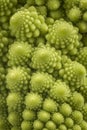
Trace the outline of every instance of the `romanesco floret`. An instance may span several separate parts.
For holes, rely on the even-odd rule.
[[[9,112],[12,111],[16,111],[20,112],[24,109],[21,109],[25,106],[22,104],[24,104],[23,100],[24,102],[23,95],[19,93],[9,93],[9,95],[7,97],[7,104]]]
[[[63,102],[67,101],[67,100],[70,96],[70,89],[69,88],[65,83],[58,80],[54,83],[54,84],[50,90],[49,94],[51,98],[52,98],[58,102]]]
[[[35,69],[43,71],[47,71],[47,72],[51,73],[55,70],[57,70],[61,68],[61,58],[59,53],[58,55],[58,52],[54,49],[56,48],[52,48],[48,46],[43,46],[35,48],[34,53],[33,51],[33,55],[31,61],[31,67]]]
[[[34,73],[31,77],[30,83],[31,85],[30,89],[31,91],[43,94],[44,92],[44,94],[47,93],[48,93],[48,92],[53,85],[55,80],[54,79],[50,74],[42,72],[38,72]]]
[[[87,129],[87,125],[86,121],[83,120],[80,124],[82,130],[86,130]]]
[[[84,104],[84,98],[81,93],[74,91],[76,92],[72,93],[71,98],[70,96],[69,102],[73,109],[77,110],[81,110],[83,108]]]
[[[48,26],[46,25],[44,17],[42,15],[38,15],[37,11],[35,10],[23,9],[25,10],[20,10],[13,15],[10,20],[10,28],[13,35],[19,40],[24,41],[28,41],[32,43],[34,42],[35,38],[39,37],[41,33],[42,34],[43,34],[47,32],[48,28]]]
[[[48,122],[46,121],[50,120],[51,116],[50,113],[44,110],[42,110],[38,112],[38,119],[43,122]]]
[[[70,9],[67,13],[68,19],[69,17],[70,21],[75,22],[79,21],[81,17],[81,11],[78,7],[74,7]]]
[[[84,95],[85,100],[87,100],[87,77],[85,77],[84,80],[83,84],[80,86],[79,92],[82,93],[83,97]]]
[[[34,121],[36,117],[36,115],[35,111],[27,109],[25,109],[22,114],[24,120],[29,121]],[[41,116],[41,118],[42,118],[42,117]]]
[[[71,0],[73,1],[68,0],[64,0],[64,6],[66,10],[69,9],[74,6],[78,6],[80,1],[81,0]]]
[[[41,96],[42,95],[40,95],[36,93],[31,92],[33,93],[28,93],[25,98],[25,104],[27,109],[33,110],[37,110],[42,106],[42,102],[43,100]]]
[[[9,66],[29,66],[29,64],[31,57],[32,50],[32,46],[30,45],[26,42],[15,42],[10,46],[8,54],[9,63],[8,61]]]
[[[32,129],[32,125],[31,122],[27,121],[23,121],[21,125],[22,130],[31,130]]]
[[[62,66],[62,69],[60,69],[59,74],[61,77],[61,79],[62,77],[64,81],[69,84],[69,85],[73,92],[73,90],[75,90],[80,87],[84,80],[84,78],[86,75],[86,71],[85,67],[81,64],[75,61],[70,62],[72,63],[64,63],[64,70]]]
[[[76,28],[70,23],[62,19],[60,20],[56,20],[53,25],[50,25],[48,29],[48,35],[47,33],[46,37],[48,44],[50,44],[56,48],[57,49],[63,50],[62,51],[62,53],[67,54],[67,53],[71,53],[71,54],[75,52],[73,52],[74,48],[76,50],[80,43],[79,42],[81,38],[81,37],[78,32],[78,28]]]
[[[0,0],[0,130],[87,130],[87,0]]]
[[[13,41],[12,38],[9,37],[9,32],[5,30],[1,29],[0,30],[0,64],[3,64],[3,66],[6,66],[8,61],[8,56],[7,58],[9,46],[12,42]]]
[[[87,47],[84,47],[80,50],[79,50],[78,54],[77,52],[76,60],[80,63],[85,66],[86,69],[87,67]]]
[[[82,112],[84,117],[84,121],[85,119],[87,122],[87,103],[85,103],[83,107]]]
[[[58,105],[54,100],[50,98],[46,98],[43,103],[43,109],[48,112],[52,113],[57,111],[58,107]]]
[[[79,5],[82,10],[87,10],[87,0],[80,0],[80,5]]]
[[[69,117],[71,115],[72,111],[72,107],[67,103],[65,103],[61,104],[61,106],[59,108],[60,113],[65,117]]]
[[[18,115],[18,112],[15,111],[14,113],[13,111],[9,113],[8,120],[12,126],[20,126],[22,119],[20,112]]]
[[[18,0],[0,0],[0,23],[3,23],[7,21],[8,19],[9,21],[9,16],[10,18],[12,14],[16,11],[17,1]]]
[[[23,67],[15,67],[13,68],[8,70],[7,79],[7,88],[12,92],[21,92],[28,91],[29,87],[29,82],[30,76],[29,72],[30,74],[30,70]]]
[[[7,119],[7,115],[2,115],[4,116],[0,115],[0,129],[3,130],[7,130],[11,129],[11,126]]]

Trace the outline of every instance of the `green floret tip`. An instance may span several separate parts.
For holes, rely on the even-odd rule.
[[[38,72],[34,73],[31,77],[31,81],[30,79],[31,88],[30,86],[31,91],[32,91],[43,94],[44,93],[49,91],[49,90],[53,85],[55,80],[54,79],[50,74],[42,72]]]
[[[12,42],[13,41],[12,38],[9,38],[9,32],[5,30],[0,28],[0,63],[4,65],[3,66],[7,67],[5,66],[7,66],[8,58],[7,58],[9,46]]]
[[[6,89],[5,87],[6,81],[5,82],[6,76],[6,69],[2,66],[4,65],[0,65],[0,76],[1,74],[0,79],[0,91],[2,91]]]
[[[0,22],[3,23],[9,20],[9,16],[10,16],[15,12],[17,3],[17,0],[12,1],[14,0],[0,0]]]
[[[79,5],[82,10],[87,10],[87,0],[80,0],[80,5]]]
[[[62,124],[59,126],[59,130],[67,130],[67,129],[66,125]]]
[[[80,124],[83,120],[83,114],[79,111],[76,110],[72,112],[72,118],[76,124]]]
[[[39,6],[42,5],[46,4],[45,3],[45,0],[35,0],[35,4]]]
[[[49,93],[50,97],[58,102],[63,102],[67,101],[67,100],[70,96],[70,90],[68,86],[63,82],[59,80],[55,82],[53,87],[51,88]]]
[[[39,94],[31,92],[32,93],[28,93],[25,98],[25,104],[27,109],[34,110],[38,110],[42,105],[43,98],[42,100],[42,98]]]
[[[11,128],[9,123],[7,119],[5,118],[8,118],[4,115],[2,115],[4,116],[0,115],[0,129],[3,130],[7,129],[8,130]]]
[[[77,125],[77,124],[73,126],[73,130],[81,130],[81,129],[80,125]]]
[[[56,124],[52,121],[48,121],[46,124],[46,128],[51,130],[55,130],[56,128]]]
[[[80,33],[84,34],[87,33],[87,25],[86,21],[80,20],[82,21],[77,22],[77,26],[80,32]]]
[[[47,10],[46,6],[37,6],[36,9],[39,15],[41,15],[45,17],[47,16]]]
[[[80,125],[82,130],[86,130],[87,128],[87,122],[83,120]]]
[[[64,9],[63,11],[60,7],[58,10],[53,10],[49,12],[50,17],[54,18],[53,19],[53,20],[57,20],[58,19],[63,18],[64,14]]]
[[[84,12],[83,16],[83,20],[86,21],[87,21],[87,11],[85,12]]]
[[[31,55],[33,55],[31,60],[32,62],[31,63],[31,67],[38,70],[43,71],[45,71],[51,73],[55,70],[62,68],[61,67],[61,59],[60,54],[57,53],[59,52],[56,52],[55,48],[52,48],[48,46],[43,46],[35,48],[34,53]]]
[[[36,10],[23,9],[25,10],[21,10],[17,12],[11,17],[10,22],[10,28],[13,35],[18,39],[23,41],[27,41],[26,40],[30,42],[30,43],[34,43],[33,42],[35,39],[36,38],[40,36],[40,34],[43,34],[47,32],[48,28],[45,22],[45,20],[43,16],[39,15],[38,14]]]
[[[36,116],[35,112],[31,110],[25,109],[22,114],[24,120],[29,121],[34,121],[36,117]]]
[[[60,124],[64,123],[64,118],[62,114],[57,112],[52,115],[52,119],[56,125],[60,125]]]
[[[68,117],[65,119],[65,124],[68,128],[72,128],[74,124],[74,122],[72,118]]]
[[[23,130],[27,129],[25,130],[31,130],[32,129],[32,125],[31,122],[27,121],[23,121],[21,124],[21,129]]]
[[[84,80],[83,84],[81,85],[79,89],[81,89],[78,91],[80,91],[86,101],[87,97],[87,77],[85,77]]]
[[[19,93],[9,93],[9,95],[7,97],[7,104],[9,112],[13,111],[17,111],[22,112],[22,109],[24,105],[23,106],[23,102],[24,98],[23,100],[23,95],[22,95]]]
[[[10,129],[12,130],[21,130],[21,128],[17,126],[15,126]]]
[[[79,36],[78,30],[79,29],[75,27],[70,23],[62,19],[58,20],[56,20],[53,25],[50,25],[48,29],[48,33],[47,33],[46,37],[48,44],[50,44],[56,48],[57,49],[63,50],[62,51],[62,53],[66,54],[69,53],[74,54],[74,51],[72,50],[76,50],[80,43],[79,42],[81,38],[81,36]],[[68,27],[68,31],[67,29]]]
[[[87,123],[87,103],[85,103],[83,107],[82,111],[84,118],[84,119]]]
[[[8,54],[9,64],[8,62],[9,66],[20,66],[18,65],[23,66],[29,66],[29,64],[31,57],[32,50],[32,46],[27,43],[27,42],[26,42],[19,41],[15,42],[10,46]]]
[[[65,117],[69,117],[70,116],[72,112],[72,108],[69,104],[65,103],[63,103],[59,108],[60,113]]]
[[[49,98],[46,98],[43,103],[43,109],[48,112],[52,113],[57,111],[58,107],[58,104],[53,100]]]
[[[87,47],[84,47],[77,53],[76,60],[84,66],[85,66],[86,69],[87,67]]]
[[[7,88],[12,92],[22,92],[25,93],[23,92],[28,91],[29,87],[28,89],[29,85],[30,73],[30,69],[27,68],[27,69],[23,67],[15,67],[11,69],[10,68],[6,77],[7,84]]]
[[[50,0],[52,1],[48,0],[47,2],[47,6],[49,10],[57,10],[60,6],[60,1],[58,0]]]
[[[79,0],[71,0],[73,1],[68,0],[64,0],[64,8],[66,8],[66,10],[69,9],[74,6],[78,6],[79,4]]]
[[[84,98],[81,93],[75,91],[74,94],[73,92],[69,100],[70,105],[74,108],[72,109],[81,110],[84,105],[84,101],[85,103]]]
[[[20,126],[21,124],[22,119],[21,115],[16,112],[10,112],[8,116],[8,120],[11,125],[14,126]]]
[[[37,114],[39,120],[43,122],[48,122],[46,121],[50,120],[51,115],[50,114],[50,113],[44,110],[42,110],[38,112],[38,116]]]
[[[45,127],[44,126],[43,122],[39,121],[40,120],[35,120],[33,124],[33,128],[36,130],[39,129],[37,130],[41,130]]]
[[[70,87],[72,91],[75,90],[81,86],[82,83],[83,85],[84,80],[85,75],[86,77],[86,70],[84,66],[78,62],[74,61],[70,62],[72,63],[64,63],[64,69],[61,69],[59,73],[61,77],[61,79],[62,77],[64,81],[69,84]]]
[[[26,0],[28,5],[28,6],[35,5],[35,0]]]
[[[67,15],[70,20],[70,21],[75,22],[79,21],[81,17],[81,10],[77,7],[73,7],[75,8],[71,8],[68,12],[67,10]]]

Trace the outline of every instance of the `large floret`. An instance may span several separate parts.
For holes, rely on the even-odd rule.
[[[9,63],[8,62],[9,66],[29,66],[29,64],[31,57],[32,49],[31,45],[30,45],[26,42],[19,41],[21,42],[17,41],[19,42],[13,42],[15,43],[11,45],[9,49],[8,55]]]
[[[52,88],[51,88],[49,93],[51,98],[52,98],[58,102],[63,102],[67,101],[67,100],[70,96],[70,90],[68,86],[63,82],[62,82],[59,80],[57,80]]]
[[[59,53],[58,55],[58,52],[54,49],[56,48],[52,48],[48,46],[43,46],[35,48],[31,61],[33,61],[31,63],[31,67],[38,70],[45,71],[51,73],[55,70],[57,70],[61,68],[61,58]]]
[[[69,84],[70,88],[73,90],[75,90],[81,86],[81,84],[83,84],[85,76],[86,76],[86,71],[85,67],[81,64],[75,61],[70,62],[72,63],[65,63],[64,65],[64,69],[61,69],[59,73],[61,77],[61,79],[62,77],[64,81]]]
[[[48,93],[48,92],[53,85],[55,80],[54,79],[50,74],[42,72],[37,72],[33,74],[31,78],[30,85],[31,83],[31,88],[30,86],[31,91],[32,91],[43,94]]]
[[[26,41],[26,40],[30,42],[31,43],[33,43],[35,39],[36,38],[40,36],[41,34],[45,34],[47,32],[48,28],[45,22],[45,20],[43,16],[39,15],[38,14],[36,10],[34,9],[28,10],[30,9],[22,9],[24,10],[20,10],[13,15],[10,20],[10,28],[13,35],[18,39],[23,40],[21,41]]]
[[[70,23],[62,19],[60,20],[56,20],[53,25],[50,25],[48,31],[48,35],[47,33],[46,37],[48,44],[50,44],[56,48],[59,49],[63,50],[62,51],[62,53],[66,54],[68,53],[73,54],[77,52],[77,47],[78,47],[80,43],[79,42],[81,38],[81,37],[78,32],[78,28],[75,27]]]
[[[77,54],[76,59],[76,60],[84,66],[85,66],[86,70],[87,68],[87,47],[82,47],[84,48],[81,48]]]
[[[7,78],[7,87],[10,91],[15,92],[21,92],[25,93],[23,92],[28,91],[29,87],[29,83],[30,75],[29,74],[30,70],[23,67],[22,68],[20,67],[15,68],[17,67],[15,67],[13,68],[8,71]]]
[[[17,0],[0,0],[0,22],[4,23],[5,22],[8,20],[9,20],[9,16],[10,16],[15,12],[17,3]]]

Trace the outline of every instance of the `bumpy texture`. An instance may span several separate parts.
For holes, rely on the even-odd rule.
[[[81,93],[80,95],[80,93],[75,91],[74,94],[73,92],[69,100],[71,106],[76,110],[81,110],[83,108],[84,104],[84,97],[83,97]]]
[[[50,74],[42,72],[36,72],[38,73],[34,73],[31,78],[30,85],[31,83],[31,89],[30,87],[31,91],[33,91],[39,93],[44,94],[50,90],[50,89],[53,85],[55,80],[54,79]]]
[[[36,10],[32,9],[33,10],[23,9],[25,10],[21,10],[16,13],[11,17],[10,24],[10,28],[14,36],[18,39],[25,41],[27,40],[32,43],[34,41],[34,37],[35,38],[39,37],[40,34],[42,34],[46,33],[48,28],[46,24],[43,16],[39,15],[38,14]]]
[[[87,67],[87,47],[83,47],[77,54],[76,59],[78,62],[85,66],[86,69]]]
[[[69,88],[65,83],[58,80],[58,81],[55,82],[54,86],[52,86],[52,89],[51,87],[49,94],[50,94],[50,98],[51,97],[57,101],[58,102],[63,102],[67,101],[67,100],[70,96],[70,89]]]
[[[48,30],[48,34],[46,36],[47,42],[53,46],[58,49],[62,49],[64,54],[68,53],[72,53],[70,54],[77,53],[72,51],[76,50],[79,45],[80,36],[79,36],[78,32],[78,28],[73,27],[73,25],[71,23],[67,22],[66,21],[62,19],[63,20],[56,20],[53,25],[50,25]]]
[[[81,10],[77,7],[73,7],[75,8],[71,8],[68,13],[68,11],[67,10],[67,15],[70,20],[70,21],[75,22],[79,21],[79,20],[81,17]]]
[[[87,0],[0,0],[0,130],[87,130]]]
[[[74,90],[75,90],[81,86],[82,83],[83,85],[84,80],[85,75],[86,77],[86,71],[85,67],[81,64],[77,62],[74,61],[70,63],[65,63],[64,65],[64,69],[61,69],[59,73],[61,77],[61,79],[62,77],[64,81],[69,84],[71,89]]]
[[[40,108],[42,103],[42,98],[39,94],[35,93],[28,93],[26,97],[25,96],[25,100],[26,108],[32,110],[36,110]]]
[[[24,98],[23,100],[23,95],[22,95],[19,93],[9,93],[9,95],[7,97],[7,102],[8,110],[11,111],[16,111],[21,112],[23,107],[23,102]]]
[[[9,37],[9,31],[4,30],[0,28],[0,63],[4,65],[2,66],[6,66],[8,61],[8,56],[7,58],[8,50],[10,45],[13,41],[13,39]]]
[[[18,65],[23,66],[29,66],[29,64],[31,57],[32,49],[31,45],[30,45],[26,42],[13,42],[15,43],[11,45],[9,49],[8,56],[10,62],[8,63],[10,67],[11,66],[20,66]]]
[[[0,22],[4,23],[5,22],[8,20],[9,20],[9,16],[10,16],[15,12],[17,3],[17,0],[12,1],[14,0],[0,0]]]
[[[58,55],[58,51],[57,53],[55,49],[48,46],[47,47],[45,46],[41,46],[43,47],[39,47],[35,48],[31,61],[33,61],[31,63],[31,67],[35,69],[43,71],[47,71],[47,72],[51,73],[55,70],[57,70],[61,68],[61,58],[59,54]]]
[[[29,86],[29,81],[28,81],[30,78],[29,71],[31,71],[25,68],[18,67],[16,68],[11,69],[8,71],[7,78],[7,88],[13,92],[20,92],[27,91]]]

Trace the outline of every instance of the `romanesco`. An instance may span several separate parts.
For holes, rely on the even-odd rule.
[[[0,130],[87,130],[87,0],[0,0]]]

